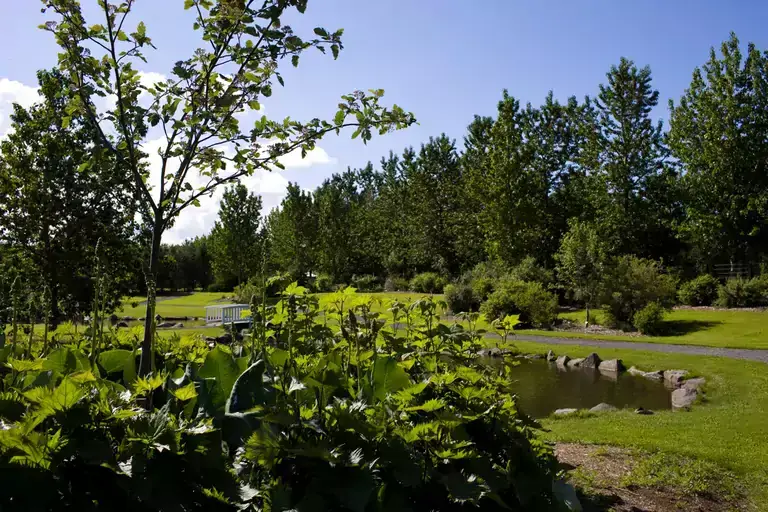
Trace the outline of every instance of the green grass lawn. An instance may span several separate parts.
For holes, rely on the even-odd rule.
[[[217,304],[221,304],[232,303],[228,298],[229,294],[218,292],[196,292],[189,295],[171,298],[162,297],[158,297],[156,308],[156,312],[163,317],[205,317],[205,306]],[[131,297],[123,300],[123,308],[115,312],[119,316],[129,316],[137,318],[145,316],[145,306],[141,303],[147,299],[144,297]],[[132,306],[132,302],[140,303],[135,307]]]
[[[542,420],[549,440],[557,441],[618,445],[638,448],[649,451],[657,450],[709,460],[734,471],[744,478],[756,503],[762,504],[760,510],[768,510],[768,416],[768,366],[762,363],[732,360],[724,358],[655,353],[632,350],[597,349],[586,347],[566,347],[524,342],[514,344],[523,352],[543,353],[551,348],[556,354],[567,354],[573,357],[582,357],[596,349],[602,359],[620,358],[628,365],[635,365],[645,370],[679,368],[689,370],[706,378],[706,402],[695,406],[690,412],[659,411],[650,416],[637,415],[630,411],[622,411],[583,418],[563,418]]]
[[[761,312],[737,310],[709,310],[675,309],[666,316],[665,322],[669,335],[661,336],[624,336],[600,335],[575,332],[533,331],[520,331],[530,334],[554,335],[566,337],[573,337],[612,340],[634,341],[733,348],[768,349],[768,311]],[[560,317],[574,321],[577,325],[582,325],[585,319],[585,312],[581,311],[561,313]],[[596,319],[599,324],[602,317],[601,312],[597,311]]]

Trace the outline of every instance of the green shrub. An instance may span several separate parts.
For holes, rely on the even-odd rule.
[[[541,283],[537,282],[529,282],[516,289],[515,302],[520,312],[520,322],[526,324],[531,324],[537,327],[549,327],[553,324],[557,317],[557,297],[552,293],[547,291]]]
[[[417,275],[410,281],[410,290],[420,293],[442,293],[447,281],[444,277],[440,276],[436,273],[432,272],[426,272]]]
[[[485,301],[493,293],[496,286],[500,280],[486,277],[480,277],[471,281],[469,284],[476,298],[480,301]]]
[[[323,273],[317,275],[314,282],[314,289],[318,292],[329,292],[333,290],[334,283],[332,277],[328,274],[321,274]]]
[[[663,322],[666,310],[662,305],[657,302],[651,302],[643,308],[635,313],[633,320],[633,325],[640,333],[648,335],[656,335],[661,333],[663,326]]]
[[[471,286],[467,284],[458,283],[447,285],[444,289],[445,299],[451,312],[456,313],[478,311],[479,303],[474,294]]]
[[[481,306],[480,310],[489,321],[497,319],[504,318],[509,315],[519,314],[520,323],[544,327],[551,326],[557,316],[557,299],[555,295],[545,289],[541,283],[529,282],[524,282],[512,279],[505,279],[500,282],[495,290]]]
[[[718,296],[718,291],[719,283],[714,277],[708,274],[705,274],[683,284],[678,291],[678,298],[681,303],[692,306],[710,306],[715,302]]]
[[[728,308],[739,307],[760,307],[768,305],[768,276],[762,276],[750,279],[746,279],[740,278],[727,280],[726,283],[718,288],[717,306]]]
[[[505,316],[521,313],[517,305],[516,301],[518,290],[526,284],[519,281],[505,280],[500,282],[496,288],[480,306],[480,311],[488,321],[504,318]]]
[[[409,287],[409,281],[403,277],[395,276],[389,276],[385,281],[384,290],[388,292],[403,291],[407,291]]]
[[[673,306],[676,290],[675,282],[672,277],[663,273],[661,268],[657,262],[630,256],[623,256],[615,259],[613,264],[606,276],[604,294],[602,298],[608,323],[613,326],[624,327],[632,322],[636,313],[652,302],[657,302],[662,306],[666,308]]]
[[[222,292],[226,292],[231,291],[231,287],[228,286],[224,283],[215,282],[211,284],[205,289],[209,292],[216,292],[214,293]]]
[[[350,285],[359,291],[364,292],[380,292],[383,288],[381,281],[377,276],[371,275],[352,276]]]
[[[552,271],[544,268],[543,266],[539,265],[533,257],[529,256],[524,259],[510,271],[511,276],[518,280],[528,282],[536,282],[542,284],[545,288],[550,286],[554,281],[554,275]]]

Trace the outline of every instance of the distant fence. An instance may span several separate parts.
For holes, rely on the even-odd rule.
[[[757,263],[736,263],[732,264],[717,264],[713,265],[713,270],[716,276],[716,277],[725,279],[736,278],[750,278],[760,274],[760,265]]]

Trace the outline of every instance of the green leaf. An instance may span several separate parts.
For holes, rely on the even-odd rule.
[[[293,55],[292,58],[292,63],[294,67],[297,67],[299,63],[299,55]]]
[[[265,368],[264,361],[260,360],[252,365],[238,377],[233,387],[230,395],[227,401],[225,410],[227,414],[247,411],[257,406],[266,404],[268,392],[263,380],[264,368]]]
[[[123,30],[119,31],[117,35],[117,39],[120,41],[128,41],[129,39],[127,35]]]
[[[197,397],[197,393],[194,381],[185,386],[178,389],[172,391],[172,394],[179,400],[183,402],[190,400]]]
[[[70,126],[72,117],[68,116],[64,116],[63,118],[62,116],[61,124],[63,129],[67,129]]]
[[[105,29],[103,25],[99,24],[95,24],[90,27],[90,31],[93,32],[103,32]]]
[[[331,50],[334,57],[334,59],[337,59],[338,58],[340,49],[338,45],[335,44],[331,46]]]
[[[373,392],[375,397],[382,401],[387,395],[411,386],[411,382],[407,373],[399,366],[394,358],[390,357],[377,357],[374,363],[373,378]]]
[[[320,27],[316,27],[314,30],[314,32],[317,36],[326,38],[328,37],[328,33],[325,29]]]
[[[342,110],[338,110],[336,114],[334,119],[335,125],[339,125],[343,124],[346,117],[346,112]]]
[[[236,362],[230,351],[220,346],[218,346],[208,353],[203,364],[198,373],[201,378],[210,379],[214,379],[215,384],[211,394],[212,405],[217,409],[223,409],[228,401],[231,392],[235,383],[238,378],[239,370]]]
[[[260,103],[257,101],[253,100],[248,103],[249,107],[253,110],[257,110],[256,111],[260,110]]]
[[[44,361],[42,369],[45,370],[53,370],[65,375],[78,370],[78,361],[76,356],[73,351],[67,348],[59,348],[50,353]]]
[[[184,9],[187,10],[193,7],[195,3],[194,4],[194,0],[185,0],[184,5]]]
[[[144,22],[143,21],[138,24],[137,29],[137,33],[141,38],[146,37],[146,27]]]
[[[102,352],[99,356],[99,363],[107,373],[114,373],[119,371],[123,371],[129,360],[133,358],[133,354],[131,350],[117,349]]]

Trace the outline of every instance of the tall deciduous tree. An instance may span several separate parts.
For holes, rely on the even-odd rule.
[[[671,112],[669,140],[673,154],[685,171],[683,175],[685,218],[681,225],[681,235],[692,247],[695,258],[702,267],[719,262],[755,261],[759,255],[768,253],[768,58],[753,45],[748,46],[746,55],[742,55],[737,37],[733,35],[721,47],[719,57],[713,47],[708,63],[694,72],[691,84],[677,105],[670,103]]]
[[[66,79],[59,73],[42,71],[38,75],[42,101],[26,110],[16,104],[12,117],[12,131],[0,146],[0,243],[32,264],[27,280],[33,280],[31,288],[48,287],[54,323],[59,319],[61,306],[68,309],[76,303],[84,305],[89,303],[93,294],[95,258],[111,264],[101,266],[110,279],[108,303],[114,304],[125,291],[129,280],[134,208],[130,190],[123,182],[114,160],[106,153],[92,159],[91,128],[77,121],[64,123],[66,102],[60,92],[66,89]],[[98,244],[98,254],[93,253]]]
[[[601,84],[599,93],[595,101],[597,116],[597,127],[588,152],[595,181],[593,185],[594,208],[600,217],[601,230],[619,253],[643,253],[639,241],[646,216],[657,214],[648,208],[645,194],[649,181],[662,171],[667,152],[663,142],[662,124],[652,122],[651,113],[658,102],[659,92],[653,88],[650,67],[637,68],[632,61],[622,58],[618,66],[613,66],[607,74],[607,84]]]
[[[354,126],[353,136],[368,140],[374,132],[383,133],[410,125],[415,120],[396,105],[389,110],[378,103],[384,91],[376,90],[369,95],[358,91],[344,97],[332,122],[315,119],[305,123],[289,119],[275,121],[263,116],[248,130],[242,130],[237,115],[247,110],[259,111],[262,99],[271,96],[274,82],[284,83],[278,67],[287,59],[296,67],[303,53],[309,49],[330,50],[335,59],[342,48],[342,30],[331,32],[318,26],[309,40],[301,37],[282,21],[289,10],[305,11],[308,0],[244,0],[238,3],[209,0],[185,0],[184,7],[194,12],[194,29],[201,34],[201,46],[175,64],[169,79],[146,86],[133,63],[146,60],[144,51],[153,47],[144,22],[134,23],[128,20],[135,2],[98,0],[98,19],[87,20],[77,0],[42,0],[46,9],[54,12],[58,18],[43,25],[60,44],[59,66],[70,78],[71,101],[67,108],[71,116],[84,116],[99,133],[94,154],[113,158],[133,187],[153,236],[147,269],[149,289],[140,373],[149,374],[152,348],[154,305],[154,286],[162,236],[175,217],[222,184],[232,182],[259,169],[270,170],[280,166],[279,158],[295,150],[305,155],[323,135]],[[161,137],[160,168],[151,176],[145,145],[153,136]],[[114,96],[114,108],[101,112],[94,106],[96,97]]]
[[[209,239],[212,256],[213,269],[218,282],[225,283],[234,281],[239,285],[254,276],[261,273],[264,259],[263,230],[261,215],[262,201],[260,196],[248,192],[246,185],[238,184],[226,189],[220,205],[219,219],[214,226]]]
[[[569,289],[573,290],[576,299],[584,302],[586,309],[586,322],[589,326],[590,316],[590,307],[596,305],[602,291],[602,286],[608,262],[608,247],[593,225],[575,220],[570,223],[570,228],[563,238],[559,249],[555,256],[559,278]]]

